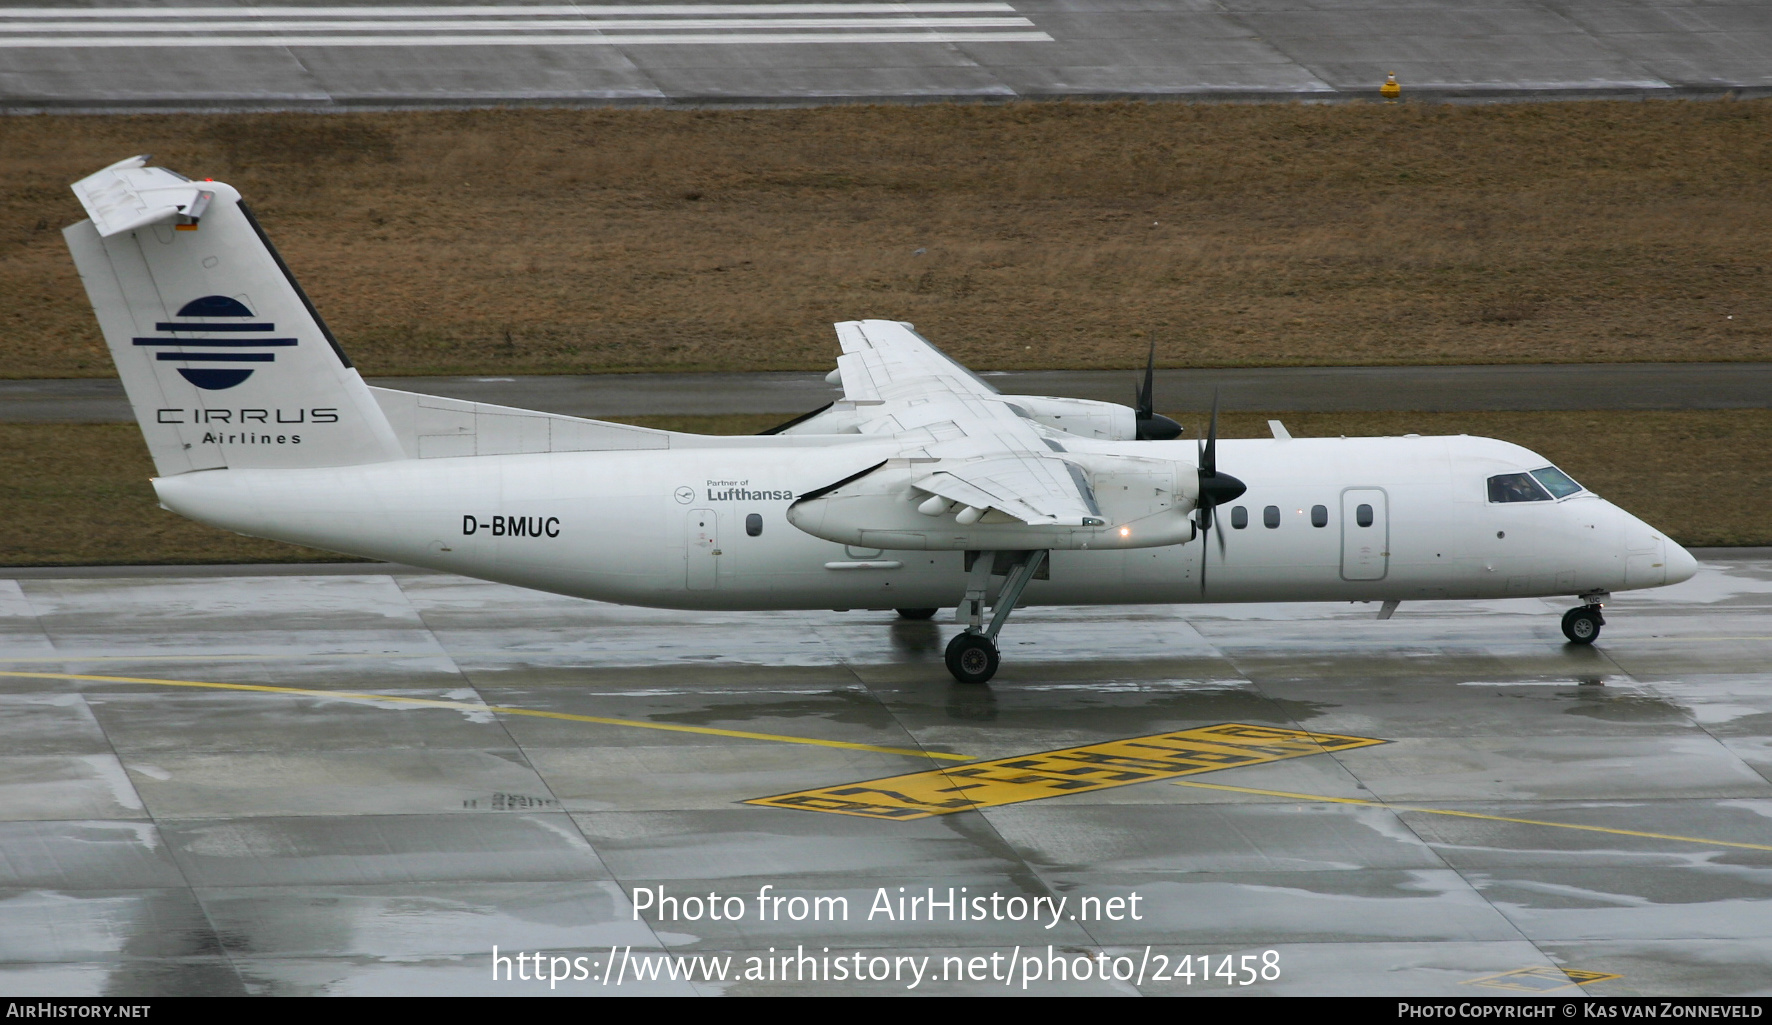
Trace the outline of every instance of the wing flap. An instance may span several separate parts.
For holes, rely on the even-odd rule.
[[[873,372],[874,364],[863,353],[853,353],[840,356],[837,362],[846,400],[858,406],[883,404],[883,400]]]
[[[1100,514],[1082,473],[1064,460],[1030,455],[1013,455],[967,460],[941,468],[913,483],[916,488],[974,508],[995,510],[1032,525],[1081,526],[1101,524]]]

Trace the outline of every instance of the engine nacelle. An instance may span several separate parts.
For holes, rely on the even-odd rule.
[[[809,534],[830,541],[863,548],[905,550],[1137,549],[1187,543],[1197,535],[1190,515],[1198,496],[1197,473],[1192,465],[1150,458],[1076,453],[1071,461],[1085,472],[1101,515],[1101,525],[1033,525],[992,509],[970,517],[962,506],[931,516],[920,509],[934,497],[914,484],[935,470],[931,463],[895,460],[842,485],[796,502],[786,511],[789,522]]]
[[[1031,419],[1047,427],[1080,437],[1105,440],[1125,441],[1137,439],[1136,412],[1131,407],[1102,401],[1063,397],[1006,395],[1001,398]]]

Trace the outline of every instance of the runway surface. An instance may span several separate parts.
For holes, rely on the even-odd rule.
[[[152,577],[41,570],[0,581],[0,992],[23,994],[550,993],[548,982],[492,981],[492,951],[585,958],[585,975],[553,993],[904,993],[910,981],[707,980],[728,955],[730,975],[798,950],[890,973],[927,956],[926,992],[1330,993],[1432,995],[1765,994],[1772,958],[1772,552],[1706,552],[1699,576],[1674,588],[1617,596],[1598,647],[1564,646],[1553,602],[1413,603],[1382,623],[1367,604],[1030,609],[1005,630],[1006,668],[988,688],[953,684],[940,664],[948,622],[897,622],[887,613],[687,613],[614,607],[388,567],[276,577],[158,569]],[[876,899],[899,891],[1015,898],[1066,901],[1052,928],[1029,921],[867,920]],[[637,889],[744,898],[738,920],[634,918]],[[983,809],[894,818],[902,796],[981,783]],[[848,921],[791,921],[792,897],[847,897]],[[1232,981],[1177,977],[1181,956],[1233,956]],[[1026,956],[1128,976],[1029,980]],[[1156,761],[1088,761],[1131,739]],[[672,982],[661,952],[711,958]],[[757,892],[789,898],[780,920],[758,919]],[[1066,777],[1044,752],[1082,747]],[[1069,920],[1092,897],[1098,920]],[[1053,781],[1095,780],[1071,793]]]
[[[1158,370],[1155,392],[1160,410],[1209,409],[1215,393],[1226,410],[1297,411],[1414,411],[1765,408],[1772,403],[1772,364],[1675,363],[1394,367],[1331,367]],[[370,383],[398,389],[593,418],[657,414],[800,413],[830,402],[838,394],[821,373],[651,373],[543,376],[372,378]],[[119,380],[97,379],[0,381],[0,422],[134,422]],[[1129,403],[1138,375],[1135,371],[986,372],[985,379],[1004,393],[1071,396]]]
[[[1489,100],[1591,97],[1758,96],[1772,90],[1772,9],[1758,0],[1379,0],[1016,0],[1008,2],[495,5],[174,6],[170,4],[10,7],[0,12],[0,110],[403,107],[511,104],[794,104],[854,101],[1008,100],[1022,98],[1374,99],[1387,72],[1396,72],[1409,99]]]

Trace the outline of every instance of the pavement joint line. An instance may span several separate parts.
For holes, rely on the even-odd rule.
[[[1640,642],[1653,641],[1680,642],[1687,641],[1755,641],[1772,640],[1772,635],[1756,636],[1724,636],[1663,634],[1661,635],[1626,635],[1609,639],[1609,643],[1616,643],[1628,641]]]
[[[1172,785],[1303,800],[1384,808],[1396,812],[1410,812],[1533,825],[1655,839],[1765,851],[1772,851],[1772,845],[1767,845],[1619,829],[1615,828],[1492,815],[1448,809],[1440,809],[1391,804],[1381,801],[1279,791],[1172,779]]]
[[[541,718],[784,743],[808,745],[957,761],[971,761],[973,756],[925,750],[706,727],[671,724],[442,700],[355,692],[341,692],[272,686],[94,675],[0,671],[0,677],[108,682],[279,694],[345,700],[390,702],[455,710]]]

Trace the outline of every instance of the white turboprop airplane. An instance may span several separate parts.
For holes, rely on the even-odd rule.
[[[1678,583],[1694,575],[1695,558],[1652,527],[1581,487],[1547,460],[1513,443],[1471,437],[1291,438],[1276,421],[1271,439],[1216,441],[1174,441],[1181,428],[1151,412],[1149,367],[1138,408],[1088,400],[1001,394],[901,323],[876,320],[838,323],[840,400],[758,437],[698,436],[371,387],[360,378],[236,191],[221,182],[190,180],[136,157],[113,165],[72,186],[90,218],[64,232],[156,466],[155,490],[164,508],[229,531],[597,600],[660,607],[712,609],[894,609],[915,620],[952,606],[965,627],[946,648],[947,667],[962,682],[986,682],[998,669],[997,635],[1017,605],[1310,601],[1381,601],[1383,619],[1405,600],[1576,596],[1562,629],[1576,645],[1595,640],[1610,591]]]

